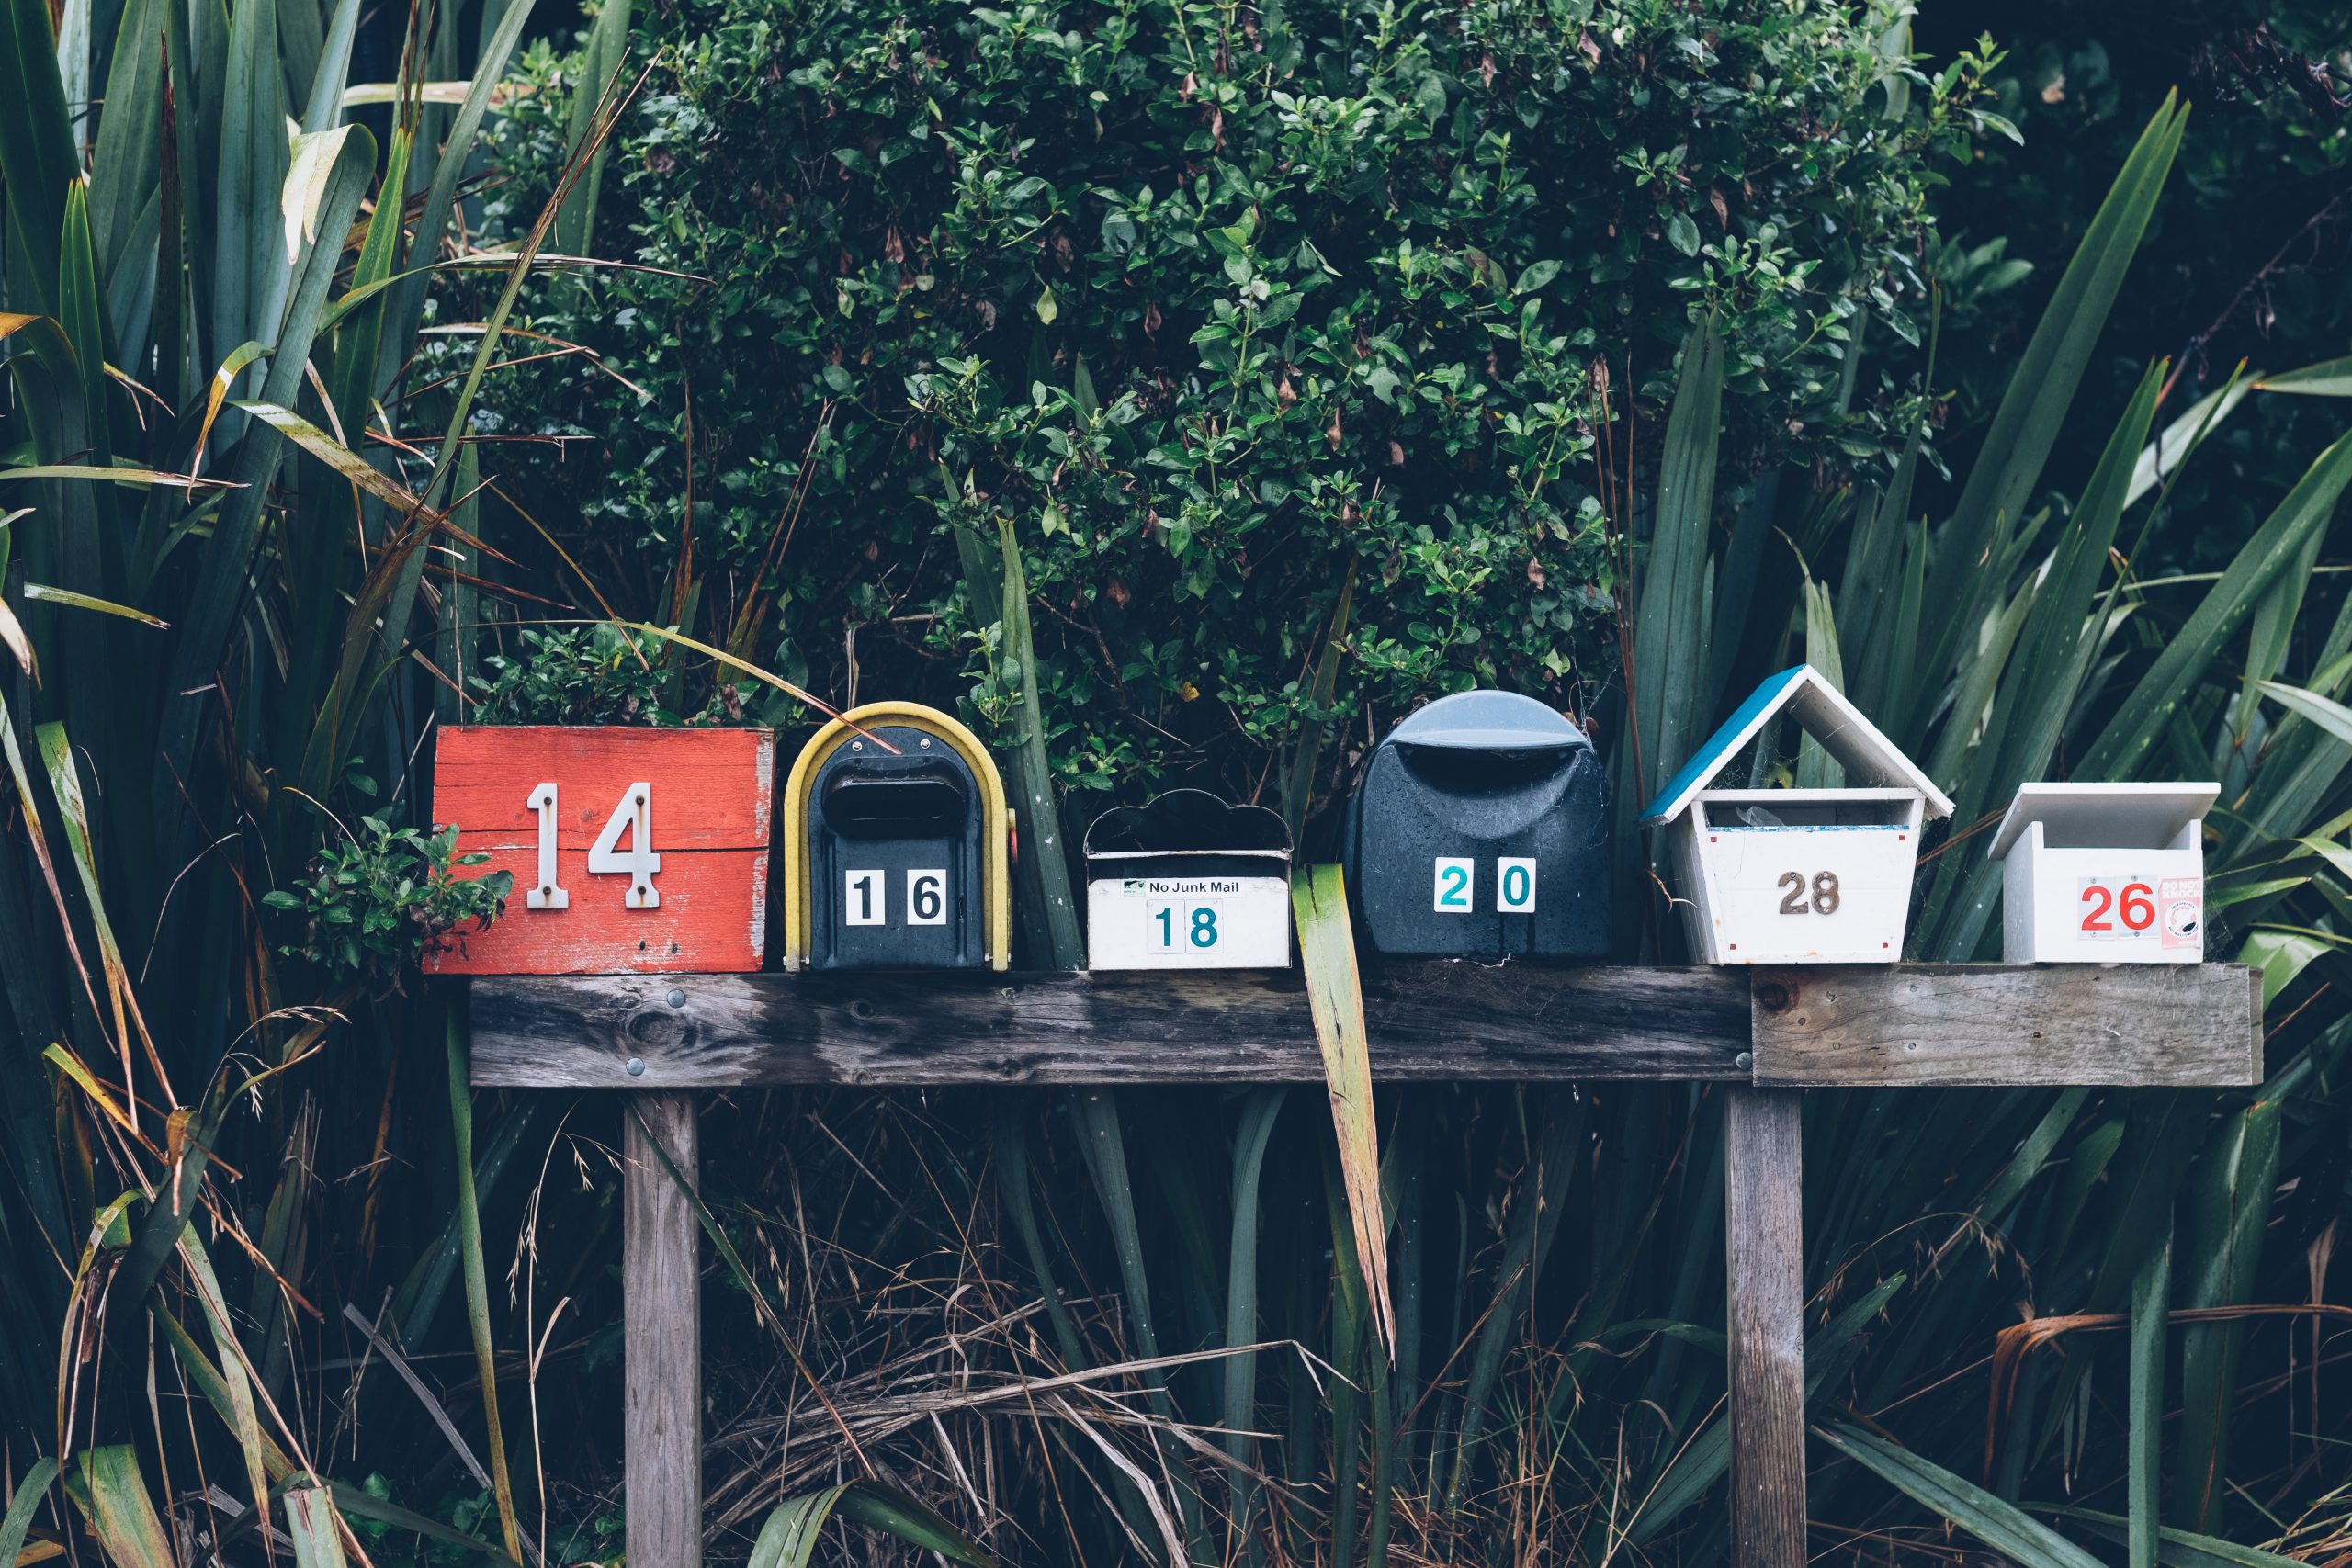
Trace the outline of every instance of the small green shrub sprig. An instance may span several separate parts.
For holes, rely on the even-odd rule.
[[[380,818],[362,817],[357,831],[319,852],[292,889],[272,890],[262,900],[268,908],[303,917],[302,935],[278,951],[313,963],[339,982],[361,982],[372,990],[395,989],[424,956],[463,928],[484,929],[501,915],[513,886],[512,874],[502,871],[477,877],[459,876],[457,869],[482,864],[487,854],[455,852],[459,830],[453,825],[430,834],[414,829],[393,829]]]
[[[520,631],[518,655],[493,654],[481,660],[492,675],[470,678],[478,722],[495,725],[639,726],[731,726],[767,721],[765,690],[752,682],[720,682],[701,710],[682,718],[673,704],[678,684],[660,646],[645,637],[633,639],[617,625],[605,622],[571,629]]]

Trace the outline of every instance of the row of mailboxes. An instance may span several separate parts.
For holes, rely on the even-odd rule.
[[[487,931],[463,934],[429,962],[445,974],[757,969],[764,962],[772,738],[764,731],[460,728],[442,732],[435,817],[461,823],[460,847],[514,874],[521,906]],[[1817,671],[1801,665],[1766,681],[1657,794],[1642,814],[1693,957],[1709,964],[1893,963],[1902,954],[1923,823],[1951,813],[1951,800]],[[1476,690],[1434,701],[1399,723],[1374,749],[1341,820],[1341,861],[1359,933],[1373,950],[1399,957],[1572,961],[1603,958],[1612,942],[1611,809],[1600,761],[1584,730],[1538,700]],[[1011,964],[1013,818],[995,761],[970,729],[935,709],[889,702],[859,707],[820,728],[791,766],[781,805],[783,960],[789,970],[997,968]],[[2035,785],[2020,789],[1989,849],[2004,869],[2006,958],[2036,962],[2200,962],[2203,954],[2201,829],[2213,784]],[[1185,788],[1098,817],[1083,843],[1093,969],[1283,968],[1291,964],[1290,834],[1278,813]],[[1844,772],[1839,787],[1760,789],[1717,783],[1783,717],[1796,722]]]

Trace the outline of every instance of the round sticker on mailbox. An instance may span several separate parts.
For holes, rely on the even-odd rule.
[[[2161,880],[2160,889],[2163,915],[2162,947],[2201,950],[2202,877],[2167,877]]]

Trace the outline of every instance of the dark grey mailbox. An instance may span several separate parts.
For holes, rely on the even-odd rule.
[[[1142,807],[1115,807],[1096,819],[1086,837],[1090,968],[1096,970],[1187,968],[1286,968],[1290,962],[1291,904],[1288,874],[1293,846],[1282,816],[1261,807],[1228,804],[1219,796],[1193,788],[1165,792]]]
[[[993,760],[970,731],[949,716],[914,704],[868,704],[829,723],[805,746],[786,783],[784,813],[786,969],[1006,967],[1010,953],[1010,814]]]
[[[1610,842],[1606,785],[1596,751],[1581,729],[1539,701],[1502,691],[1474,691],[1440,699],[1405,719],[1377,747],[1345,818],[1342,859],[1362,931],[1375,949],[1394,955],[1485,958],[1591,959],[1605,956],[1611,946]]]

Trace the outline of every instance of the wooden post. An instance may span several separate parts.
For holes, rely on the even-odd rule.
[[[1733,1568],[1803,1568],[1807,1561],[1800,1090],[1726,1089],[1725,1200]]]
[[[632,1568],[699,1568],[702,1505],[697,1217],[670,1168],[690,1184],[697,1182],[698,1127],[696,1097],[690,1090],[634,1093],[624,1101],[624,1232],[625,1467],[628,1560]],[[669,1163],[648,1142],[657,1138]]]

